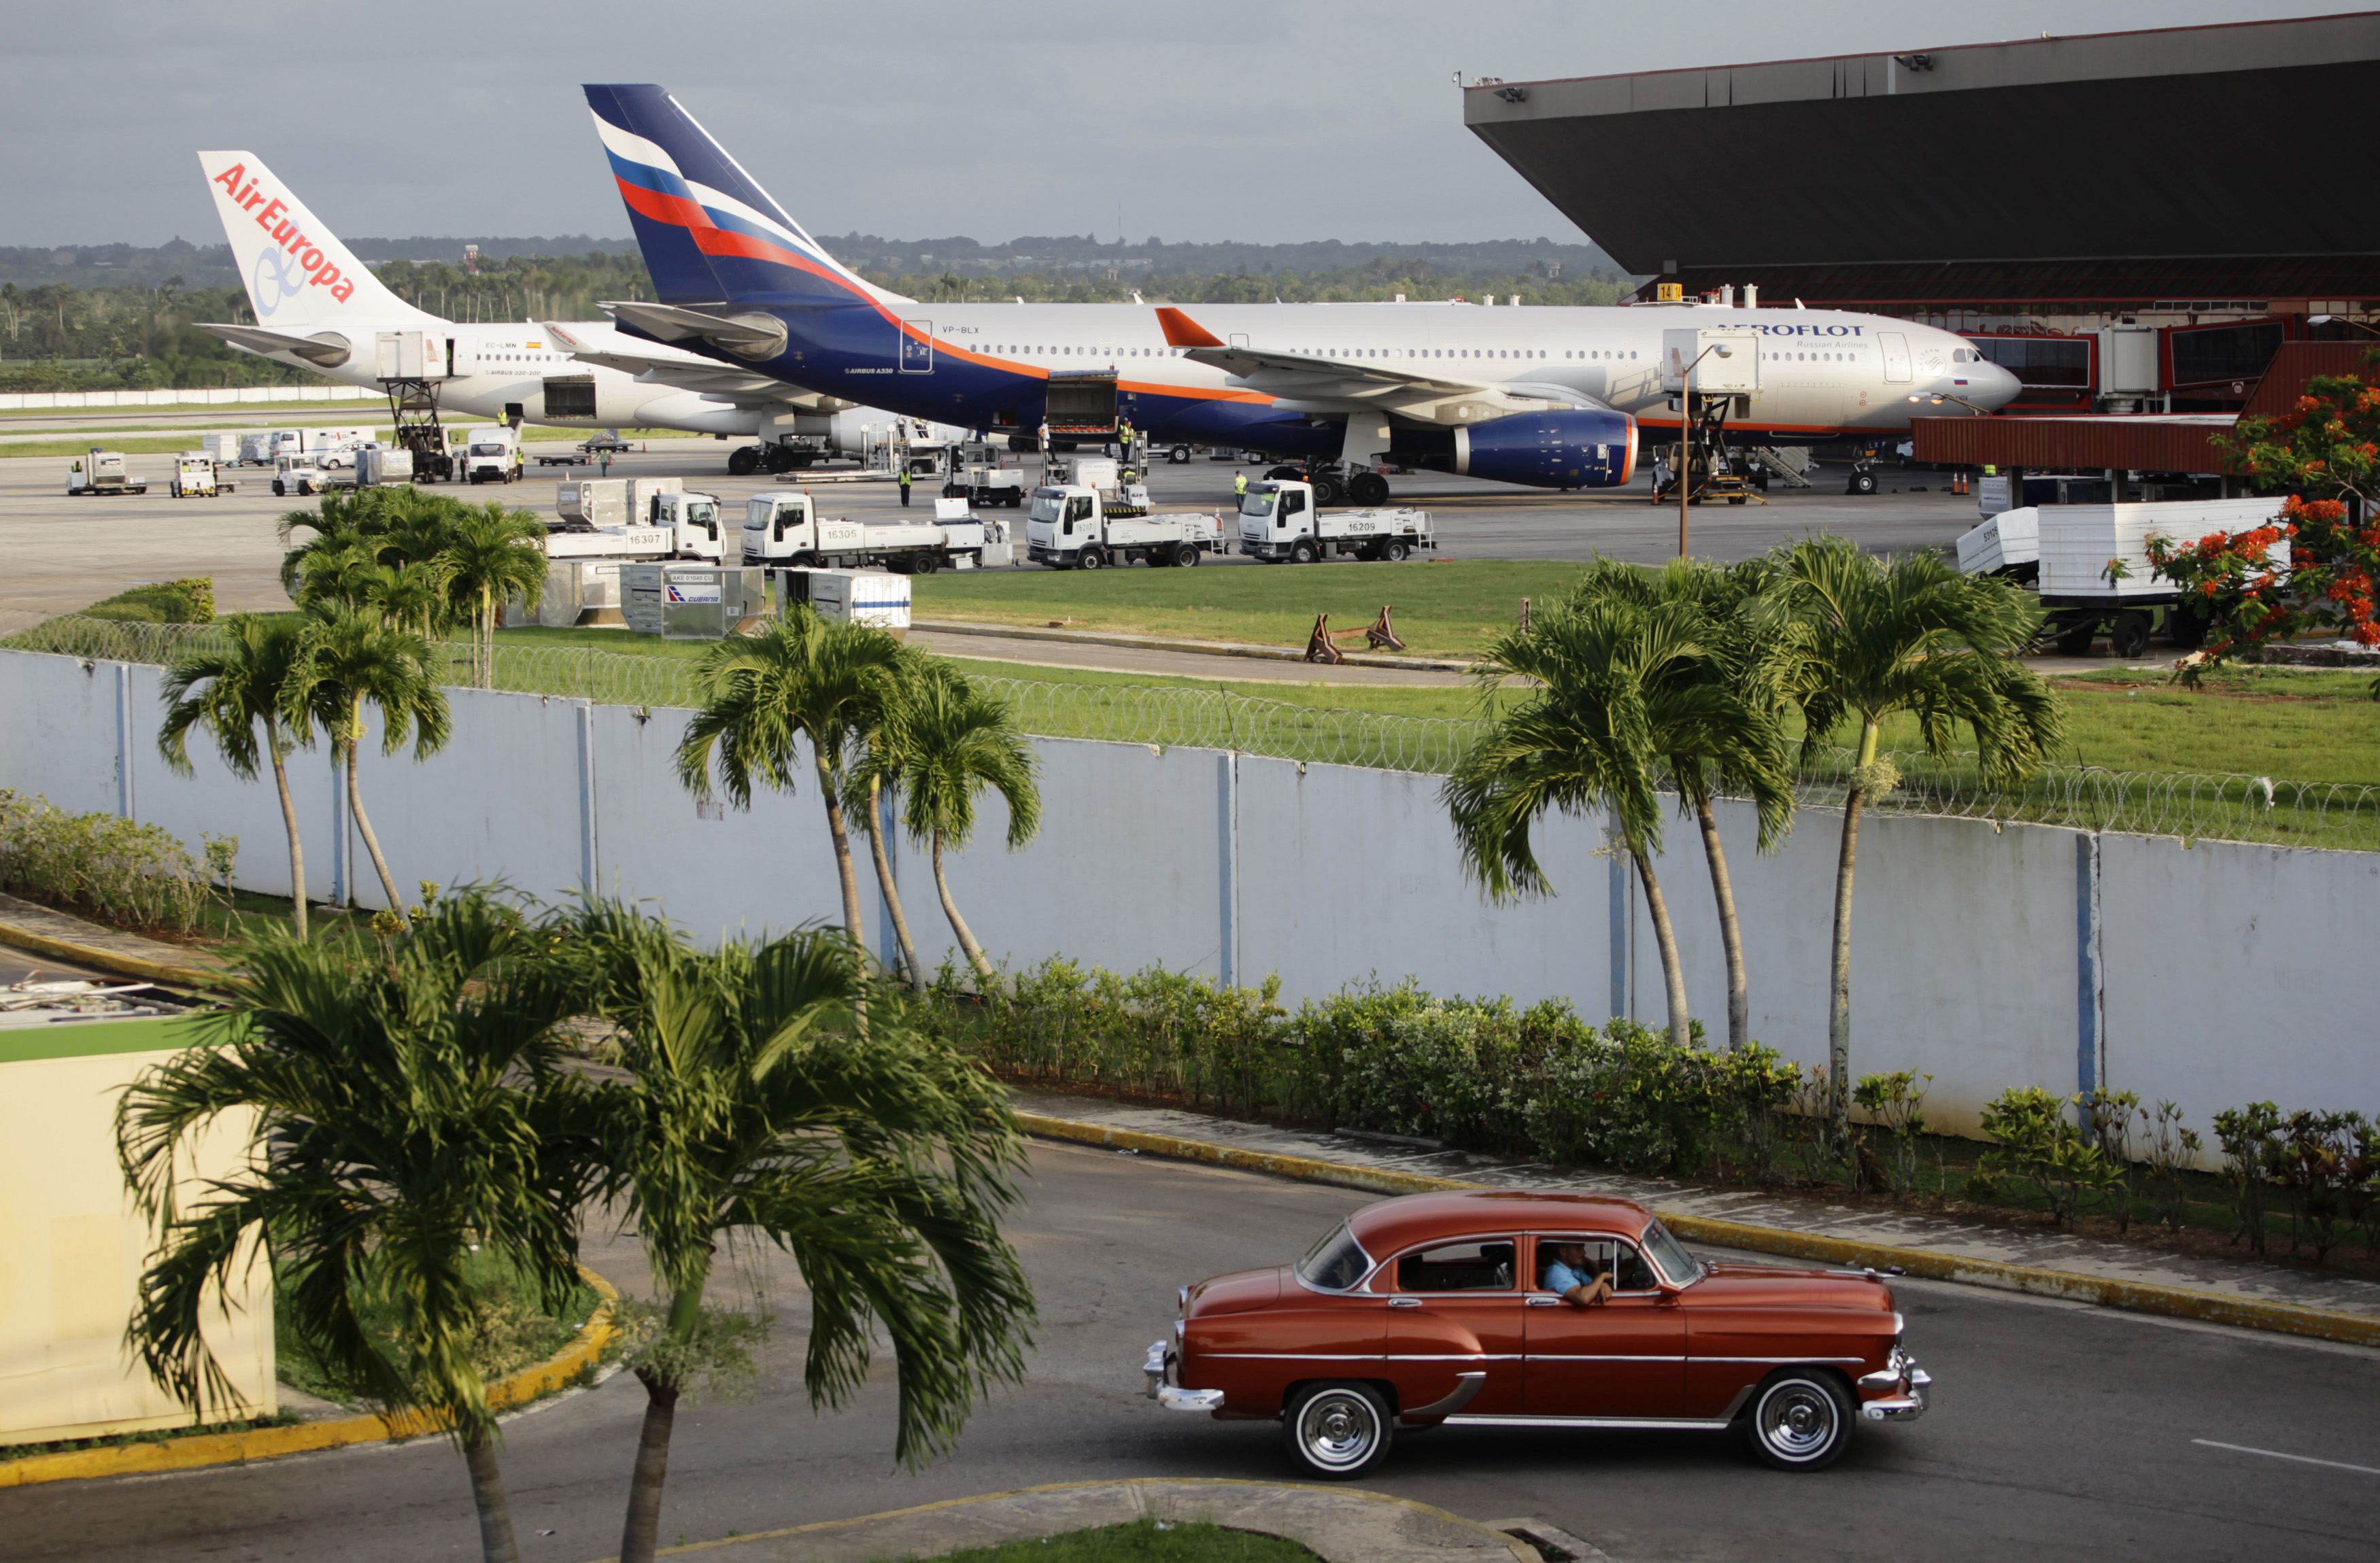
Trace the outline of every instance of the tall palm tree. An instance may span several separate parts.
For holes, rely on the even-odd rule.
[[[349,806],[379,877],[390,911],[402,913],[405,906],[362,803],[358,782],[358,751],[364,733],[364,707],[370,704],[382,720],[383,754],[394,756],[411,739],[417,764],[442,749],[452,733],[448,704],[432,673],[432,648],[422,637],[388,624],[369,610],[338,610],[309,620],[302,627],[298,657],[284,692],[283,715],[294,726],[303,718],[318,721],[333,740],[335,757],[343,763]]]
[[[1733,697],[1733,709],[1660,725],[1656,741],[1672,785],[1697,822],[1711,880],[1728,982],[1729,1047],[1738,1051],[1750,1042],[1748,975],[1738,909],[1714,806],[1718,794],[1742,796],[1754,804],[1757,824],[1756,851],[1771,853],[1790,828],[1794,804],[1790,751],[1783,718],[1791,703],[1782,691],[1781,634],[1757,606],[1769,578],[1765,561],[1722,568],[1696,560],[1675,560],[1653,571],[1598,556],[1571,593],[1571,603],[1614,598],[1647,608],[1665,601],[1685,604],[1698,614],[1696,633],[1709,654],[1673,664],[1669,675],[1713,685]]]
[[[1770,556],[1776,577],[1769,596],[1790,636],[1787,685],[1803,702],[1805,755],[1822,748],[1847,721],[1858,728],[1839,854],[1830,963],[1829,1055],[1830,1113],[1839,1145],[1849,1136],[1851,922],[1859,827],[1864,804],[1895,789],[1899,773],[1878,751],[1882,725],[1897,712],[1914,716],[1919,742],[1930,756],[1945,756],[1963,725],[1975,738],[1982,781],[1994,787],[2021,783],[2063,735],[2063,708],[2044,681],[2017,659],[2038,631],[2041,611],[2029,596],[2005,581],[1963,576],[1933,552],[1877,558],[1841,538],[1820,537],[1780,548]]]
[[[946,660],[904,647],[896,676],[879,683],[856,728],[854,750],[845,778],[844,816],[858,818],[905,969],[913,990],[923,993],[928,986],[880,829],[889,806],[897,807],[903,772],[896,715],[928,685],[962,676]]]
[[[192,773],[187,743],[192,728],[203,728],[228,769],[243,782],[257,779],[260,728],[285,826],[292,877],[295,934],[300,941],[308,937],[307,885],[300,830],[287,778],[286,758],[293,747],[312,745],[312,722],[302,709],[293,715],[285,711],[284,697],[301,651],[302,627],[291,619],[243,613],[225,621],[220,639],[205,650],[182,653],[167,670],[164,693],[168,709],[159,737],[160,750],[169,767],[180,775]]]
[[[1014,852],[1038,832],[1040,806],[1037,782],[1038,757],[1017,727],[1008,703],[982,692],[953,669],[907,686],[889,715],[882,740],[871,743],[859,769],[872,780],[882,769],[905,804],[905,819],[913,842],[929,845],[937,894],[961,949],[983,984],[996,982],[996,973],[951,895],[944,869],[944,847],[965,850],[977,824],[976,799],[987,787],[1002,794],[1009,814],[1007,845]]]
[[[722,1245],[758,1236],[794,1256],[812,1300],[804,1384],[814,1405],[840,1408],[864,1385],[878,1327],[890,1339],[899,1374],[897,1457],[911,1463],[953,1447],[972,1402],[995,1384],[1018,1380],[1034,1307],[1030,1288],[998,1223],[1015,1201],[1024,1145],[1004,1092],[965,1054],[916,1030],[880,1002],[864,1033],[852,1024],[866,979],[839,934],[808,929],[759,947],[733,942],[709,956],[693,951],[674,931],[617,903],[590,902],[559,931],[557,962],[579,974],[586,1009],[617,1024],[613,1047],[627,1078],[604,1093],[604,1141],[614,1193],[642,1238],[666,1306],[659,1340],[636,1365],[649,1396],[620,1546],[623,1563],[653,1558],[674,1412],[702,1363],[707,1288]]]
[[[281,1281],[280,1315],[353,1395],[431,1413],[468,1462],[486,1559],[518,1558],[496,1450],[498,1427],[468,1351],[478,1313],[464,1266],[472,1248],[491,1244],[535,1278],[550,1308],[560,1309],[574,1285],[577,1213],[597,1168],[588,1087],[559,1066],[558,1027],[572,1014],[572,987],[531,955],[520,918],[468,891],[444,899],[405,936],[370,953],[273,936],[248,943],[216,991],[225,1005],[199,1045],[144,1073],[123,1097],[116,1123],[122,1166],[157,1241],[127,1336],[152,1375],[201,1416],[232,1390],[205,1338],[227,1281],[263,1248]],[[248,1155],[185,1206],[189,1149],[214,1125],[247,1116]],[[395,1310],[395,1341],[376,1338],[362,1322],[367,1298]]]
[[[364,539],[378,547],[401,516],[411,513],[416,501],[410,490],[371,487],[328,489],[319,498],[314,509],[293,509],[283,514],[275,523],[276,535],[285,551],[279,576],[285,588],[295,595],[310,557]],[[300,531],[312,534],[301,542],[296,539]]]
[[[452,605],[474,625],[474,681],[480,688],[492,687],[496,631],[507,602],[519,596],[533,609],[541,598],[548,563],[540,546],[546,528],[534,514],[525,510],[507,511],[499,502],[479,507],[461,507],[445,545],[431,562],[442,576]]]
[[[903,672],[902,647],[890,634],[871,626],[830,622],[806,607],[796,607],[760,636],[730,638],[704,652],[696,668],[696,685],[703,703],[689,723],[674,757],[680,782],[699,800],[712,796],[712,771],[736,808],[749,808],[753,782],[789,793],[795,792],[799,745],[807,742],[824,807],[843,897],[845,927],[855,949],[866,950],[863,915],[843,806],[844,781],[854,741]]]
[[[445,585],[436,564],[427,562],[409,562],[396,564],[382,563],[378,576],[365,588],[365,601],[379,612],[391,624],[428,637],[446,624],[450,612]]]
[[[350,535],[322,542],[301,552],[293,600],[304,609],[361,609],[370,604],[386,585],[387,569],[381,562],[381,548],[376,538]]]
[[[1672,922],[1654,864],[1661,841],[1659,730],[1671,724],[1730,721],[1734,704],[1713,685],[1676,675],[1678,669],[1707,655],[1696,636],[1699,616],[1688,603],[1664,602],[1647,608],[1618,600],[1585,602],[1527,631],[1504,631],[1487,646],[1478,672],[1490,727],[1455,767],[1441,789],[1466,866],[1494,901],[1551,892],[1531,844],[1531,825],[1548,807],[1572,817],[1609,810],[1645,891],[1664,972],[1671,1042],[1682,1048],[1691,1043],[1687,1000]],[[1535,686],[1514,697],[1503,689],[1509,680],[1533,681]]]

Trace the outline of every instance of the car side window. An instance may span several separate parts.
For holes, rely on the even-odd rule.
[[[1507,1291],[1514,1290],[1515,1241],[1509,1239],[1471,1240],[1413,1252],[1400,1257],[1395,1267],[1396,1290],[1402,1292]]]
[[[1549,1269],[1561,1256],[1560,1251],[1574,1244],[1585,1251],[1585,1265],[1571,1266],[1589,1278],[1607,1274],[1613,1276],[1614,1290],[1621,1292],[1658,1290],[1659,1282],[1649,1264],[1634,1244],[1608,1237],[1538,1237],[1536,1245],[1536,1290],[1555,1290],[1547,1279]]]

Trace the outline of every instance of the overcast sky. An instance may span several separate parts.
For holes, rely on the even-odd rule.
[[[254,151],[339,233],[376,236],[626,234],[626,220],[599,154],[578,83],[656,80],[667,86],[794,216],[816,232],[1002,239],[1050,232],[1188,241],[1578,239],[1579,235],[1463,127],[1454,72],[1526,79],[1957,44],[2020,37],[2323,13],[2320,6],[2230,0],[1202,0],[1160,6],[1110,0],[891,0],[828,5],[718,0],[337,4],[316,0],[176,0],[171,4],[7,2],[0,114],[6,146],[0,245],[221,240],[192,153],[203,147]]]

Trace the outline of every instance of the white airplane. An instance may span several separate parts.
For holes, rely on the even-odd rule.
[[[1916,413],[1995,410],[2015,396],[2019,382],[1953,333],[1905,320],[1834,310],[1720,306],[1497,309],[1376,304],[1214,306],[923,304],[873,286],[832,258],[660,86],[587,85],[595,128],[638,238],[660,301],[603,304],[637,337],[701,352],[724,370],[770,376],[825,393],[863,386],[870,402],[1029,438],[1128,418],[1156,444],[1194,442],[1345,466],[1347,498],[1376,504],[1389,497],[1382,463],[1559,489],[1618,487],[1631,479],[1642,428],[1676,430],[1679,372],[1705,394],[1718,365],[1671,362],[1681,333],[1759,371],[1727,432],[1748,442],[1781,444],[1902,432]]]
[[[802,466],[815,450],[857,450],[863,424],[890,425],[900,416],[802,389],[761,373],[734,371],[707,357],[628,337],[609,321],[455,323],[407,303],[386,288],[253,153],[235,151],[198,153],[258,323],[205,323],[200,327],[243,349],[356,385],[380,387],[379,334],[419,331],[436,342],[441,413],[490,421],[513,420],[583,429],[647,427],[762,439],[763,450],[742,445],[730,454],[730,472],[751,470],[766,459]],[[960,431],[938,428],[919,434],[941,443]],[[794,435],[809,436],[799,448],[781,442]]]

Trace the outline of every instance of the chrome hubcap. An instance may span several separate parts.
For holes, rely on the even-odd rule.
[[[1339,1468],[1360,1463],[1372,1449],[1377,1431],[1370,1406],[1356,1397],[1327,1393],[1309,1401],[1301,1414],[1303,1439],[1311,1458],[1319,1465]]]
[[[1764,1401],[1760,1412],[1762,1438],[1780,1457],[1796,1460],[1812,1458],[1827,1449],[1836,1434],[1837,1410],[1829,1398],[1815,1387],[1791,1383],[1771,1393]]]

